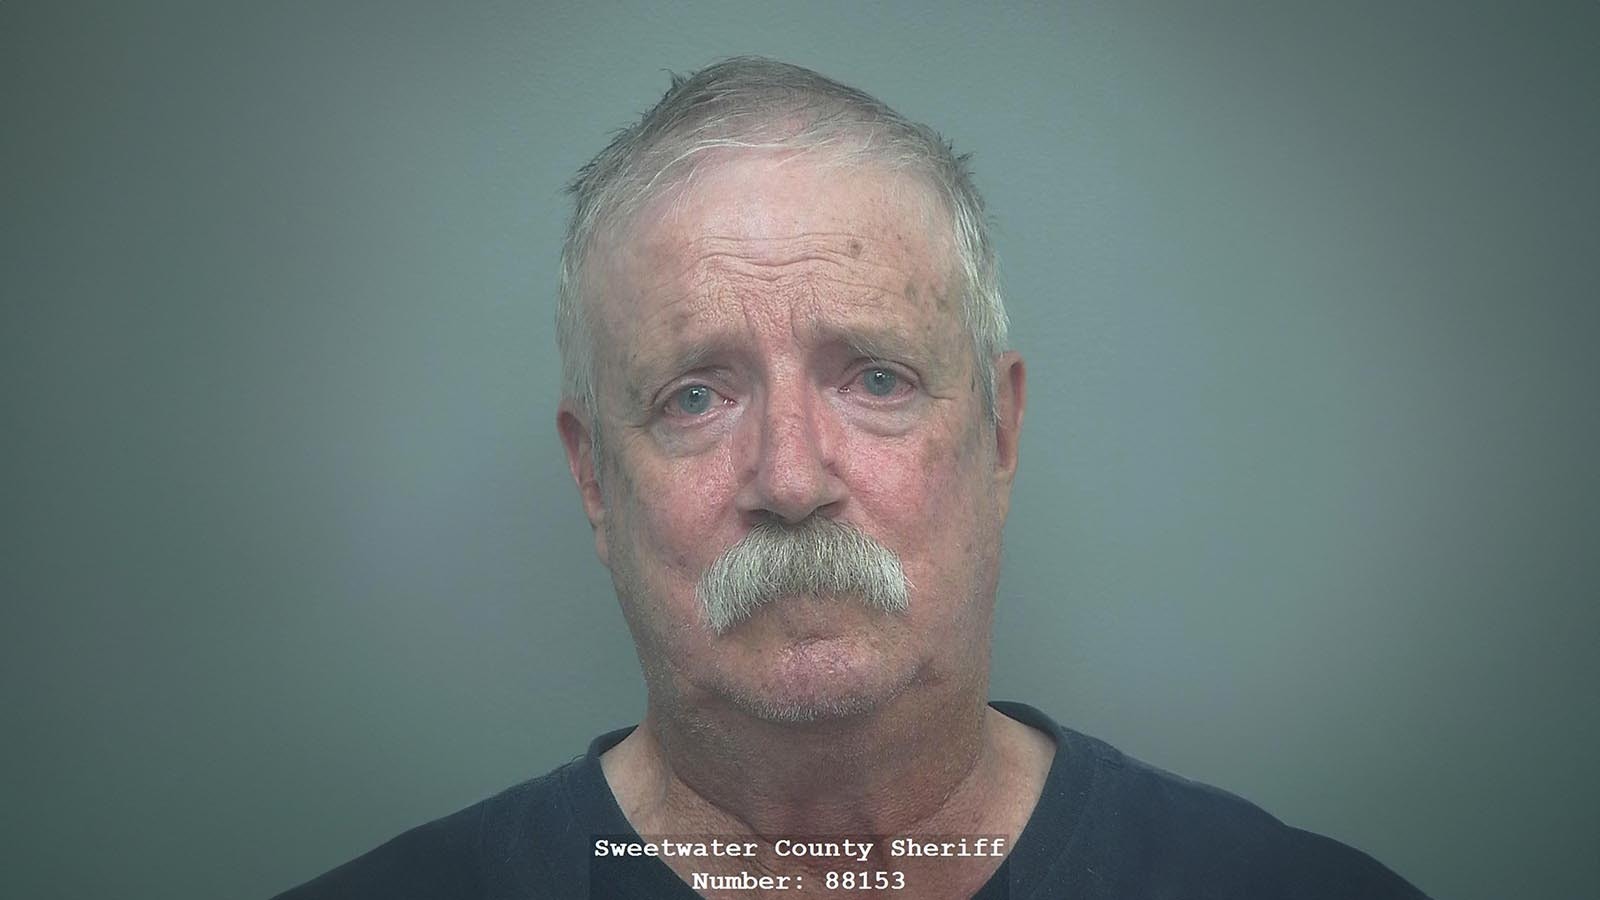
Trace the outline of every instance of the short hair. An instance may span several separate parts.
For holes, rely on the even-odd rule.
[[[584,298],[585,268],[597,234],[624,225],[646,202],[688,181],[707,152],[722,149],[795,150],[821,153],[823,160],[846,165],[870,164],[914,176],[929,188],[948,216],[956,266],[953,274],[961,291],[963,323],[969,332],[982,393],[991,421],[998,413],[993,358],[1007,349],[1007,322],[984,204],[973,180],[969,154],[956,155],[951,145],[929,126],[908,120],[871,95],[802,67],[757,56],[740,56],[715,63],[685,78],[674,74],[666,94],[637,123],[618,132],[608,146],[582,168],[567,188],[575,203],[562,250],[557,316],[557,339],[563,367],[563,397],[580,404],[599,443],[592,322]]]

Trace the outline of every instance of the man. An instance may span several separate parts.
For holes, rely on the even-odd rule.
[[[1006,324],[981,202],[965,165],[937,135],[860,92],[791,65],[742,57],[675,81],[662,101],[583,169],[573,187],[577,206],[564,250],[558,326],[566,381],[557,423],[572,474],[637,647],[649,698],[643,724],[596,739],[586,758],[402,836],[284,897],[670,897],[717,896],[1082,897],[1418,897],[1414,888],[1358,851],[1284,825],[1240,799],[1150,768],[1023,705],[988,703],[989,637],[1005,523],[1025,405],[1025,367],[1006,345]]]

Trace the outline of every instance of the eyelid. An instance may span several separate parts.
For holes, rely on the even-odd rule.
[[[685,389],[698,385],[707,387],[720,394],[727,396],[725,392],[719,389],[718,384],[726,381],[724,370],[707,367],[685,371],[665,381],[660,389],[655,393],[651,402],[652,407],[659,407]]]
[[[891,400],[903,393],[920,389],[920,381],[916,372],[905,365],[886,360],[874,358],[867,358],[857,362],[850,370],[850,377],[845,381],[843,391],[849,392],[851,387],[859,383],[866,373],[879,369],[893,373],[901,381],[895,392],[889,395],[880,397],[868,393],[865,395],[876,401]]]
[[[855,363],[852,367],[853,374],[850,380],[853,381],[864,373],[876,369],[882,369],[892,372],[901,378],[914,383],[920,383],[920,379],[915,371],[906,365],[889,360],[878,358],[863,358]]]
[[[730,398],[707,378],[698,378],[690,376],[687,380],[678,381],[661,392],[653,407],[656,413],[668,418],[684,420],[702,419]],[[713,394],[712,404],[705,413],[697,415],[690,414],[674,409],[675,401],[685,390],[701,386]]]

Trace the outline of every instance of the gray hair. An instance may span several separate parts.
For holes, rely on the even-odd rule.
[[[958,155],[934,129],[906,119],[874,97],[808,69],[760,57],[735,57],[704,68],[685,79],[673,74],[668,92],[635,124],[619,132],[604,150],[583,167],[567,189],[576,202],[562,250],[556,332],[563,368],[563,397],[576,402],[589,417],[592,435],[598,445],[599,429],[593,330],[584,301],[585,263],[598,235],[623,224],[648,201],[690,180],[705,152],[720,149],[784,149],[821,152],[824,160],[841,165],[875,164],[890,171],[910,173],[929,185],[949,216],[964,323],[970,333],[981,390],[990,417],[997,415],[995,378],[991,361],[1007,348],[1007,321],[982,199],[974,185],[968,155]]]
[[[768,602],[795,596],[829,596],[858,598],[866,607],[896,614],[908,608],[910,584],[896,555],[855,526],[816,514],[795,526],[770,518],[759,523],[717,559],[702,576],[697,589],[703,620],[716,634],[724,634]]]

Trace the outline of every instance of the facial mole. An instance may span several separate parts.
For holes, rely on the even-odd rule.
[[[856,239],[851,239],[848,244],[847,248],[849,256],[853,258],[859,258],[862,252],[863,247],[860,241]]]

